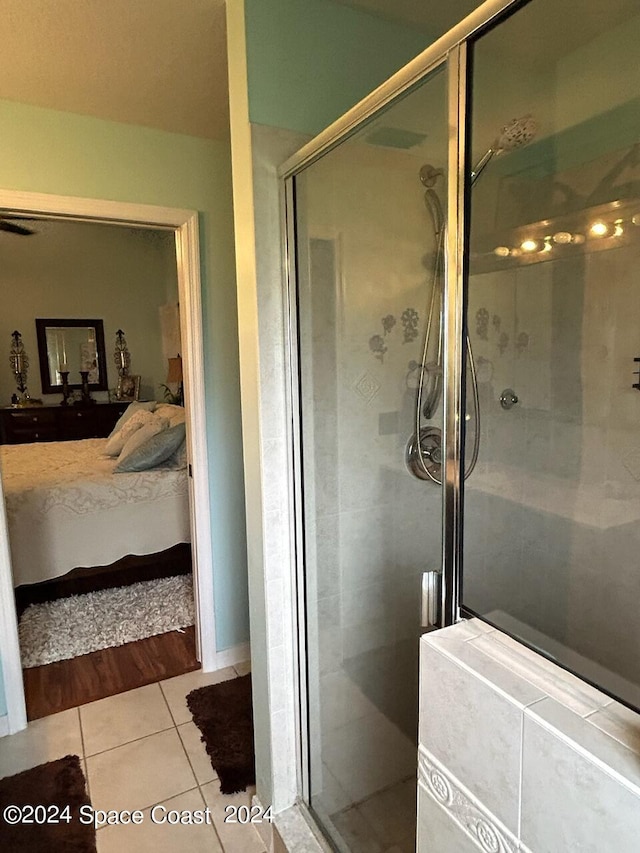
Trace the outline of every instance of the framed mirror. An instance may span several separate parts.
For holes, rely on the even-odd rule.
[[[91,390],[108,390],[103,321],[98,319],[36,319],[36,325],[39,359],[43,394],[60,393],[62,388],[61,371],[68,371],[68,384],[71,389],[81,388],[80,370],[89,370],[89,386]]]

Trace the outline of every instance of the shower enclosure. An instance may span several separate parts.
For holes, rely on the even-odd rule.
[[[636,617],[640,596],[640,290],[634,281],[640,255],[640,71],[634,55],[640,34],[640,14],[633,0],[523,3],[489,0],[283,168],[286,202],[300,619],[301,720],[303,797],[337,850],[415,850],[416,733],[418,716],[418,642],[421,632],[476,615],[632,707],[640,708],[640,622]]]

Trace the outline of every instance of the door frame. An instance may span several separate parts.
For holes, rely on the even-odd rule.
[[[131,227],[173,230],[175,235],[183,372],[184,376],[188,458],[190,466],[189,489],[190,519],[196,617],[196,638],[197,652],[203,671],[212,671],[219,667],[216,644],[209,474],[206,425],[202,307],[198,213],[193,210],[105,200],[6,190],[0,189],[0,211],[66,220],[113,224]],[[26,727],[27,722],[10,557],[8,529],[0,477],[0,658],[2,663],[7,709],[7,725],[0,735],[14,733]]]

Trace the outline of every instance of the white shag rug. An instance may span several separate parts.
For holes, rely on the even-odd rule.
[[[24,612],[18,624],[23,668],[29,668],[71,658],[193,625],[195,620],[195,613],[191,575],[182,575],[73,596],[55,601],[30,605]]]

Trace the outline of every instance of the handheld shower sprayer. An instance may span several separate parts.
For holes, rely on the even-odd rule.
[[[419,479],[428,480],[442,486],[441,430],[432,426],[423,426],[422,418],[431,419],[436,413],[442,389],[442,355],[444,331],[444,287],[443,283],[445,232],[445,217],[439,197],[434,188],[438,177],[444,174],[444,170],[426,164],[419,171],[420,181],[425,188],[424,201],[431,218],[436,246],[434,256],[433,283],[422,355],[416,398],[414,431],[406,447],[405,458],[408,469]],[[471,172],[470,181],[472,187],[493,157],[526,145],[537,135],[537,124],[532,115],[528,114],[506,123],[498,137],[477,163]],[[478,460],[480,440],[480,412],[477,374],[470,338],[466,337],[469,373],[475,418],[474,442],[470,460],[464,474],[465,481],[472,472]],[[428,354],[437,323],[437,344],[435,359],[428,362]]]
[[[493,157],[526,145],[534,139],[537,133],[537,124],[531,113],[521,117],[513,119],[502,128],[500,135],[480,159],[472,170],[470,178],[472,187]]]

